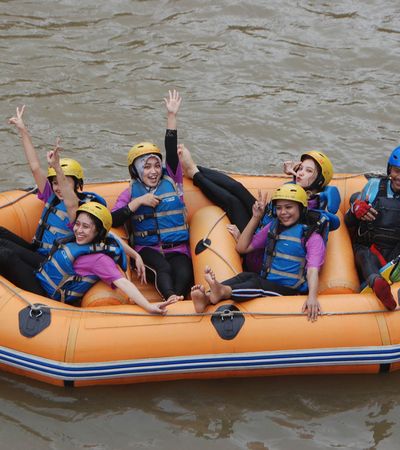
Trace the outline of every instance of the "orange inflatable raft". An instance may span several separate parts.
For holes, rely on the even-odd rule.
[[[0,313],[3,319],[0,329],[0,369],[54,384],[80,386],[168,380],[299,374],[374,373],[397,370],[400,366],[400,315],[398,311],[388,313],[372,293],[360,294],[348,232],[343,225],[329,236],[327,259],[321,274],[319,298],[324,314],[313,324],[300,312],[305,296],[262,298],[234,305],[230,300],[211,307],[204,314],[196,314],[190,300],[171,305],[165,317],[149,315],[126,299],[121,293],[98,283],[86,295],[81,308],[69,306],[23,291],[0,276]],[[234,248],[235,244],[226,229],[228,220],[221,210],[213,205],[189,182],[185,181],[185,197],[191,229],[191,243],[196,283],[202,282],[204,266],[209,263],[220,280],[230,277],[241,270],[241,261]],[[18,190],[0,193],[0,224],[29,240],[33,235],[43,206],[34,194]],[[341,175],[332,182],[339,188],[343,200],[339,214],[341,221],[350,196],[364,185],[366,179],[362,176]],[[239,180],[255,193],[260,188],[270,192],[286,179],[278,176],[253,177],[239,176]],[[127,182],[90,184],[87,189],[103,195],[111,207]],[[151,300],[160,300],[152,286],[145,286],[143,293]],[[398,289],[394,284],[393,293]]]

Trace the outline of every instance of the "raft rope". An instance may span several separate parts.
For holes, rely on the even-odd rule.
[[[33,303],[26,298],[19,292],[22,290],[9,285],[0,279],[0,284],[25,303],[31,308],[33,315],[38,315],[43,310],[41,309],[77,313],[90,313],[102,315],[128,316],[149,317],[153,317],[158,315],[145,312],[141,313],[121,311],[109,311],[98,309],[94,309],[75,307],[68,308],[60,306],[55,306]],[[285,312],[281,313],[275,312],[269,312],[233,311],[226,309],[227,310],[216,312],[190,313],[168,313],[164,317],[200,317],[205,316],[214,317],[219,317],[225,319],[232,318],[235,316],[254,316],[275,317],[298,316],[303,317],[307,314],[299,312]],[[331,312],[322,312],[319,317],[328,316],[353,315],[379,314],[388,313],[388,310],[372,310],[368,311],[353,311]],[[400,313],[400,307],[394,311]],[[233,303],[226,305],[227,307]]]
[[[141,316],[146,317],[155,315],[146,312],[142,313],[138,313],[117,311],[107,311],[98,309],[80,308],[70,308],[46,305],[44,304],[35,304],[30,301],[21,294],[19,289],[14,288],[0,279],[0,284],[11,292],[30,307],[33,313],[39,313],[41,309],[70,312],[89,313],[108,315],[131,316]],[[186,313],[168,313],[168,317],[188,317],[211,316],[228,317],[232,318],[236,315],[266,316],[268,317],[291,316],[305,316],[304,313],[287,312],[283,313],[267,312],[231,311],[228,309],[222,312]],[[238,273],[232,266],[227,259],[205,242],[216,226],[227,213],[223,213],[217,220],[203,239],[203,245],[215,254],[226,263],[235,274]],[[387,313],[387,310],[372,310],[370,311],[332,312],[324,312],[319,314],[319,316],[354,315],[377,314]],[[276,178],[290,178],[292,177],[280,174],[252,174],[240,172],[225,171],[221,170],[221,172],[245,176],[266,176]],[[35,192],[37,188],[30,188],[30,189],[17,198],[4,204],[0,205],[0,209],[14,204],[26,197]],[[333,179],[339,180],[355,178],[362,175],[375,176],[381,173],[369,172],[367,173],[361,173],[343,176],[334,176]],[[118,180],[113,182],[125,182],[128,180]],[[400,312],[400,309],[395,310]],[[96,183],[96,181],[91,182]]]
[[[238,273],[234,267],[231,264],[223,255],[213,248],[207,242],[208,239],[212,232],[218,224],[227,214],[225,211],[215,222],[202,240],[203,245],[207,248],[223,261],[232,271],[236,276]]]
[[[10,206],[18,202],[24,198],[32,194],[36,191],[37,188],[35,186],[34,188],[30,188],[30,189],[20,196],[4,204],[0,205],[0,209]]]

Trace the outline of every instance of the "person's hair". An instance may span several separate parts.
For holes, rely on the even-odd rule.
[[[78,211],[77,217],[75,218],[78,218],[81,213],[84,213],[88,215],[94,224],[95,226],[96,231],[96,235],[92,241],[92,243],[98,243],[103,242],[107,234],[107,232],[103,225],[103,224],[100,219],[99,219],[93,215],[85,211]]]
[[[69,177],[73,179],[74,183],[74,192],[78,194],[78,191],[81,191],[83,188],[83,180],[79,180],[75,177],[70,175],[66,175],[66,177]],[[49,176],[48,179],[51,185],[56,177],[57,176]]]

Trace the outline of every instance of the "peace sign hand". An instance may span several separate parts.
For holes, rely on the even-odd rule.
[[[8,123],[11,124],[15,125],[18,130],[23,130],[26,128],[22,118],[25,109],[25,105],[24,104],[21,108],[17,107],[16,110],[16,115],[12,117],[8,120]]]

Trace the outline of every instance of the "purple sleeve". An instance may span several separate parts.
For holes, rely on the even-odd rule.
[[[112,212],[116,211],[128,205],[130,201],[130,192],[129,188],[127,188],[119,195],[115,204],[112,209]]]
[[[74,269],[78,275],[82,276],[93,275],[97,276],[108,285],[111,286],[113,282],[124,277],[119,268],[112,258],[104,254],[93,254],[89,255],[84,255],[77,258],[74,263]]]
[[[44,190],[45,191],[41,192],[39,190],[37,195],[38,199],[46,203],[50,197],[53,193],[53,191],[50,183],[47,179]]]
[[[312,268],[312,267],[320,269],[323,264],[325,260],[326,247],[323,238],[317,233],[312,233],[310,237],[306,243],[306,268]]]
[[[175,172],[174,174],[172,170],[167,163],[166,168],[167,175],[175,182],[175,183],[177,187],[179,196],[183,202],[183,173],[181,163],[180,165],[180,161],[177,166],[176,174]]]
[[[259,249],[264,249],[266,245],[268,233],[270,229],[271,223],[269,223],[263,228],[254,235],[253,237],[250,245],[252,246],[254,250]]]

